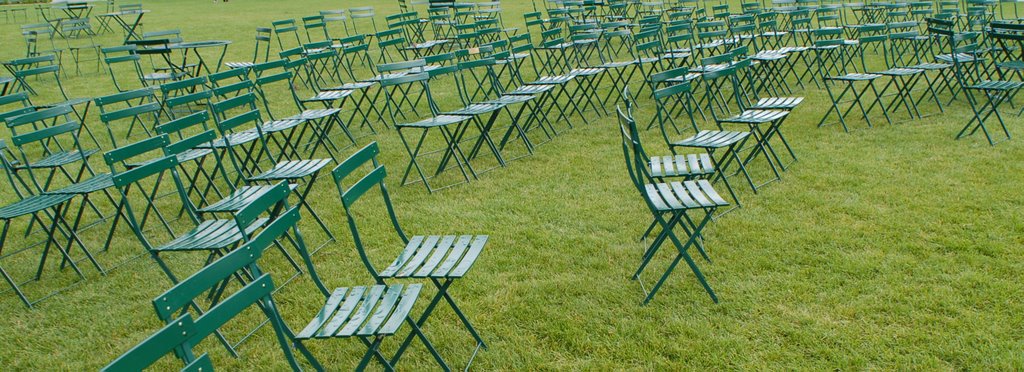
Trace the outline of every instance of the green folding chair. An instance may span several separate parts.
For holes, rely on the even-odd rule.
[[[133,45],[121,45],[123,46],[108,47],[102,48],[103,59],[108,68],[108,71],[117,90],[122,92],[132,90],[131,85],[128,80],[136,80],[139,82],[138,87],[147,87],[153,85],[158,85],[181,78],[185,74],[181,73],[158,72],[144,73],[140,64],[141,56],[137,54],[137,46]],[[125,75],[132,77],[131,79],[127,78]],[[121,79],[117,78],[120,74]]]
[[[948,50],[957,82],[966,97],[973,114],[972,118],[959,132],[955,138],[959,139],[975,134],[980,129],[984,134],[991,145],[1010,139],[1010,134],[998,109],[1000,105],[1008,101],[1019,92],[1024,83],[1017,81],[1006,81],[982,79],[971,81],[967,75],[972,73],[966,69],[974,69],[974,76],[980,76],[977,70],[981,64],[974,55],[978,50],[978,44],[973,42],[970,36],[955,32],[953,28],[953,21],[933,19],[928,19],[928,32],[940,38],[943,44],[942,50]],[[1000,126],[1006,138],[998,140],[994,139],[984,123],[994,115]],[[984,101],[979,101],[978,95],[985,97]]]
[[[281,148],[276,149],[270,146],[269,134],[266,130],[259,111],[255,108],[255,95],[250,93],[245,95],[211,104],[210,109],[217,123],[218,130],[222,135],[217,145],[222,145],[235,172],[235,185],[248,185],[271,184],[282,181],[299,185],[296,195],[300,206],[306,208],[325,234],[327,238],[324,244],[334,240],[333,234],[317,213],[313,209],[307,198],[313,188],[321,170],[333,160],[319,158],[309,159]],[[260,188],[238,187],[235,193],[224,200],[202,209],[203,212],[211,212],[237,210],[236,196],[242,200],[247,200],[251,192],[259,193]],[[248,111],[232,116],[227,115],[228,111],[242,109]]]
[[[706,180],[693,181],[659,182],[647,172],[648,165],[642,163],[638,153],[639,145],[633,138],[636,131],[635,121],[618,109],[622,146],[627,172],[633,185],[640,194],[660,229],[657,236],[645,250],[641,262],[632,279],[641,283],[641,287],[646,292],[643,304],[649,304],[681,259],[685,261],[713,301],[718,302],[717,296],[689,253],[689,248],[697,246],[704,257],[709,260],[698,242],[703,229],[711,219],[717,209],[728,205]],[[675,258],[648,292],[645,288],[640,277],[666,240],[670,240],[677,250]],[[704,216],[695,225],[687,212],[704,211]],[[681,241],[674,231],[678,228],[682,228],[687,236],[685,244]]]
[[[879,107],[888,124],[893,124],[889,114],[875,83],[883,75],[857,72],[847,73],[847,67],[852,59],[844,46],[845,40],[841,38],[841,34],[830,30],[819,30],[814,33],[823,39],[815,40],[815,61],[818,71],[818,75],[822,78],[832,104],[818,123],[819,128],[827,125],[830,117],[834,114],[845,131],[849,133],[850,129],[847,123],[847,118],[854,108],[858,108],[868,127],[873,127],[870,120],[870,113],[875,106]],[[842,90],[838,93],[833,93],[834,85],[842,86]]]
[[[139,89],[95,98],[94,102],[100,111],[100,119],[105,127],[111,143],[114,148],[121,147],[118,143],[118,137],[133,142],[140,139],[152,137],[154,127],[160,124],[161,105],[157,101],[154,90],[149,88]],[[133,133],[138,126],[144,137],[133,139]]]
[[[654,96],[656,107],[656,116],[662,136],[674,156],[684,149],[694,149],[705,152],[711,160],[716,173],[711,179],[713,182],[722,181],[737,207],[742,205],[729,182],[725,167],[731,165],[733,161],[745,172],[745,165],[739,157],[737,150],[743,148],[750,135],[748,131],[700,130],[692,116],[692,112],[687,113],[694,135],[676,141],[672,138],[686,132],[685,127],[682,131],[675,125],[672,117],[678,115],[678,107],[686,108],[693,105],[679,102],[685,100],[691,87],[688,81],[656,90]],[[670,135],[670,126],[674,133]]]
[[[74,231],[81,231],[97,225],[110,217],[90,199],[93,194],[100,193],[105,200],[114,206],[115,202],[110,190],[113,186],[110,173],[97,173],[90,167],[89,158],[99,150],[87,149],[81,144],[80,137],[83,128],[77,121],[70,119],[72,112],[70,106],[57,106],[10,118],[6,121],[13,135],[12,142],[18,149],[20,156],[19,163],[14,167],[15,175],[19,182],[34,193],[68,194],[83,197],[72,225]],[[96,219],[92,221],[86,221],[85,211],[90,210]],[[105,272],[86,250],[87,255],[101,273]]]
[[[386,174],[385,168],[378,163],[379,146],[374,141],[339,164],[332,172],[345,212],[355,247],[364,265],[380,286],[391,280],[422,280],[428,278],[438,291],[415,324],[417,329],[423,326],[439,303],[444,300],[456,314],[477,343],[467,367],[481,348],[487,349],[486,344],[450,295],[449,290],[454,281],[463,279],[476,262],[488,239],[488,235],[419,235],[408,237],[400,226],[384,181]],[[360,234],[352,209],[357,201],[375,186],[379,187],[393,228],[402,241],[405,248],[391,264],[382,270],[375,269]],[[410,334],[402,343],[390,363],[396,364],[416,334]],[[346,182],[358,169],[372,168],[367,174],[345,186]]]
[[[70,98],[61,80],[60,73],[60,66],[55,63],[55,55],[45,55],[8,61],[3,64],[10,71],[15,79],[14,85],[11,91],[13,93],[24,91],[32,95],[41,95],[27,81],[32,80],[38,87],[41,83],[52,87],[51,83],[55,83],[57,89],[56,93],[50,89],[44,90],[42,95],[48,97],[61,97],[62,101],[39,105],[44,107],[61,106],[71,107],[79,122],[83,124],[86,133],[96,146],[101,146],[89,127],[85,125],[92,99],[85,97]],[[53,78],[50,82],[46,80],[49,76]]]
[[[255,28],[255,45],[252,59],[248,61],[233,61],[225,62],[223,66],[233,69],[247,69],[252,67],[253,65],[269,61],[270,50],[271,46],[271,36],[273,32],[272,28],[260,27]]]
[[[442,368],[448,370],[447,365],[409,315],[422,287],[418,284],[410,285],[342,287],[328,293],[310,265],[310,275],[326,300],[324,306],[298,334],[293,333],[281,316],[273,299],[275,285],[270,274],[263,271],[258,264],[264,251],[271,245],[286,240],[292,243],[304,257],[309,257],[297,226],[300,210],[296,207],[285,211],[257,235],[240,247],[209,265],[153,300],[158,317],[173,325],[177,313],[189,310],[189,306],[205,293],[215,291],[223,295],[226,289],[224,284],[237,278],[244,278],[240,288],[195,317],[201,326],[190,340],[193,345],[237,318],[245,310],[255,306],[264,315],[274,331],[279,346],[292,369],[300,370],[301,366],[292,349],[297,350],[314,370],[325,370],[303,343],[313,339],[340,338],[357,338],[368,348],[355,370],[364,370],[374,358],[388,370],[393,370],[395,365],[380,352],[381,343],[388,337],[397,333],[403,322],[410,324],[413,333],[421,339]],[[258,210],[240,212],[238,218],[257,216]]]
[[[8,157],[9,148],[5,141],[0,140],[0,163],[9,183],[10,190],[14,191],[16,201],[4,204],[0,209],[0,218],[3,222],[3,228],[0,234],[0,258],[9,261],[19,254],[37,245],[43,245],[39,265],[31,279],[23,281],[15,279],[7,270],[0,266],[0,274],[27,308],[32,308],[37,303],[60,293],[60,289],[32,299],[21,289],[24,285],[41,279],[46,260],[51,249],[56,249],[64,261],[69,263],[80,281],[86,279],[69,252],[72,244],[78,244],[84,249],[84,245],[75,232],[64,218],[67,202],[74,196],[69,194],[39,194],[25,189],[24,185],[16,181],[12,174],[16,172],[14,159]],[[40,235],[44,238],[41,242],[12,248],[7,236],[16,220],[27,220],[42,227]],[[60,238],[67,239],[66,243],[58,240]],[[25,233],[26,238],[32,236]]]

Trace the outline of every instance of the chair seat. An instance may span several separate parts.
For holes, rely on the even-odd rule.
[[[250,181],[267,181],[294,180],[311,176],[330,164],[331,159],[312,159],[310,160],[300,160],[284,161],[277,164],[272,168],[256,176],[249,178]]]
[[[998,67],[1002,69],[1019,70],[1024,70],[1024,61],[1009,61],[1003,62],[997,64]]]
[[[698,180],[666,183],[645,184],[645,193],[657,211],[673,211],[703,208],[713,208],[729,205],[726,201],[718,194],[707,180]]]
[[[491,103],[507,105],[522,103],[532,100],[537,97],[531,95],[517,95],[507,94],[495,99],[483,102],[484,103]]]
[[[228,134],[209,143],[210,144],[201,145],[200,148],[227,148],[229,143],[232,146],[251,142],[259,139],[259,133],[254,130],[247,130],[249,131],[237,132]]]
[[[773,122],[787,116],[789,112],[780,110],[747,110],[737,115],[721,120],[721,122],[726,123],[760,124]]]
[[[776,50],[777,52],[789,54],[787,53],[798,53],[803,52],[809,50],[809,48],[808,47],[800,46],[791,46],[789,47],[783,47]]]
[[[572,80],[576,76],[572,75],[560,75],[556,76],[543,76],[534,81],[526,84],[529,85],[559,85],[567,83]]]
[[[202,213],[235,212],[240,210],[268,191],[272,190],[275,186],[256,185],[258,186],[244,186],[240,187],[224,198],[210,205],[197,210]]]
[[[788,32],[782,31],[769,31],[761,33],[761,36],[766,37],[776,37],[785,36],[789,34]]]
[[[570,75],[577,76],[594,76],[603,73],[607,70],[602,67],[591,67],[587,68],[572,69],[569,73]]]
[[[951,68],[952,66],[945,64],[923,63],[925,64],[920,64],[908,67],[911,69],[927,70],[930,71],[941,70]]]
[[[925,71],[920,69],[904,68],[893,68],[878,72],[874,73],[885,76],[907,76],[919,74]]]
[[[350,90],[348,91],[361,90],[370,87],[377,83],[369,81],[365,81],[363,82],[356,82],[346,83],[339,86],[325,89],[326,90]]]
[[[422,288],[422,284],[397,284],[389,286],[382,285],[336,288],[325,304],[307,325],[294,336],[298,339],[303,340],[317,338],[390,335],[394,335],[409,316]]]
[[[279,132],[291,129],[296,127],[302,124],[302,120],[293,119],[289,118],[284,120],[276,120],[264,122],[260,127],[264,133],[272,133]]]
[[[177,238],[153,249],[156,251],[184,251],[209,250],[227,248],[243,239],[243,235],[234,220],[205,220],[193,229]],[[250,234],[268,222],[268,218],[260,218],[247,227],[246,234]]]
[[[500,110],[506,106],[500,103],[475,103],[456,110],[443,113],[443,115],[469,115],[474,116],[489,113]]]
[[[875,74],[853,73],[840,76],[830,76],[825,78],[828,80],[851,81],[868,81],[876,79],[882,76]]]
[[[30,196],[13,203],[0,207],[0,219],[7,220],[26,215],[34,214],[58,205],[74,197],[72,194],[41,194]]]
[[[57,194],[72,194],[81,195],[88,194],[105,189],[114,187],[113,181],[111,173],[100,173],[86,180],[78,182],[58,190],[49,191],[48,193]]]
[[[518,87],[514,90],[507,92],[506,91],[506,95],[534,95],[547,92],[553,89],[555,87],[552,85],[523,85]]]
[[[663,53],[661,56],[662,59],[686,59],[690,58],[691,54],[688,52],[666,52],[668,53]]]
[[[700,154],[677,155],[671,156],[652,156],[650,159],[650,169],[652,177],[666,177],[693,176],[710,174],[714,173],[715,167],[709,155],[705,153]]]
[[[488,235],[431,235],[429,236],[412,236],[400,255],[386,268],[378,274],[383,278],[462,278],[473,265],[477,259],[488,239]]]
[[[753,105],[747,108],[757,110],[775,109],[780,110],[791,110],[797,107],[804,99],[804,97],[768,97],[760,99]]]
[[[632,61],[618,61],[608,62],[600,65],[600,67],[609,68],[609,69],[616,68],[620,68],[629,66],[637,64],[638,63],[637,59]]]
[[[731,146],[745,139],[751,133],[747,132],[725,131],[719,131],[703,130],[691,137],[672,143],[672,146],[701,148],[712,149],[727,147]]]
[[[776,61],[785,59],[788,57],[784,54],[773,51],[762,51],[750,57],[756,61]]]
[[[48,105],[44,105],[48,107],[65,106],[76,106],[82,104],[86,104],[90,103],[94,99],[85,97],[78,98],[74,98],[68,99],[64,101],[55,103]]]
[[[98,151],[99,150],[91,149],[79,152],[78,150],[57,152],[50,155],[38,161],[31,164],[31,168],[52,168],[83,161]],[[27,168],[24,166],[16,166],[16,168],[21,169]]]
[[[971,85],[966,88],[969,89],[974,90],[997,91],[1004,91],[1015,90],[1020,89],[1024,82],[1010,81],[982,81],[982,82]]]
[[[403,72],[395,72],[397,73],[392,73],[380,74],[361,82],[369,82],[373,83],[380,82],[381,80],[394,78],[403,77],[409,73]]]
[[[983,58],[979,58],[973,55],[964,53],[957,53],[956,56],[956,61],[962,63],[966,63],[983,62],[986,60]],[[953,55],[949,54],[940,54],[935,56],[935,60],[943,63],[952,64],[954,59]]]
[[[296,120],[300,121],[313,120],[317,120],[334,115],[338,114],[341,110],[337,108],[326,108],[322,109],[315,109],[305,110],[298,114],[286,119],[291,120]]]
[[[143,79],[147,81],[163,81],[174,80],[182,77],[188,75],[184,72],[172,73],[157,72],[155,73],[149,73],[144,75]]]
[[[327,90],[317,93],[315,96],[302,100],[304,102],[330,102],[342,99],[349,96],[354,92],[351,90]]]
[[[229,68],[233,69],[242,68],[250,68],[252,67],[256,64],[252,62],[228,62],[224,63],[224,65]]]
[[[395,125],[398,127],[407,127],[428,128],[439,127],[462,122],[471,119],[473,116],[451,115],[440,115],[412,123],[402,123]]]

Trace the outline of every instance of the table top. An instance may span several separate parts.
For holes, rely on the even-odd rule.
[[[96,2],[105,1],[103,0],[54,0],[49,3],[52,4],[80,4]]]
[[[193,49],[209,47],[225,46],[230,44],[233,42],[229,40],[209,40],[205,41],[184,42],[172,44],[168,46],[171,49]]]
[[[104,14],[106,16],[116,16],[127,15],[144,14],[150,12],[150,10],[145,9],[141,9],[139,10],[129,10],[113,12]]]

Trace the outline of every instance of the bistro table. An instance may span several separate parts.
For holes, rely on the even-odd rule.
[[[110,20],[114,20],[117,24],[121,26],[125,33],[125,37],[124,42],[126,43],[130,40],[137,40],[141,38],[141,34],[136,31],[144,15],[151,11],[142,9],[136,10],[125,10],[103,14],[97,17],[100,21],[101,27],[111,32],[112,30],[109,24]],[[130,22],[125,18],[130,19],[134,15],[134,20]]]
[[[138,45],[137,53],[144,55],[158,55],[165,61],[172,72],[172,76],[196,76],[203,72],[207,74],[217,72],[222,64],[227,48],[232,42],[228,40],[215,40],[171,43],[170,39],[139,39],[126,41],[126,44]],[[215,70],[211,70],[210,65],[206,63],[206,58],[200,51],[206,49],[215,49],[220,48]],[[175,56],[176,51],[180,51],[180,59]]]

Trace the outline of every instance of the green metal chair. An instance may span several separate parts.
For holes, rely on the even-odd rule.
[[[10,71],[15,79],[14,85],[11,91],[13,93],[24,91],[32,95],[40,95],[33,86],[28,85],[30,80],[40,88],[51,88],[42,91],[44,96],[51,97],[60,97],[62,101],[38,105],[43,107],[68,106],[85,129],[86,133],[96,146],[101,146],[89,127],[85,124],[93,98],[85,97],[70,97],[61,80],[60,67],[57,63],[54,55],[44,55],[42,56],[19,59],[4,62],[4,66]],[[51,89],[55,84],[56,92]],[[51,75],[53,80],[48,79]]]
[[[60,291],[53,292],[35,299],[30,299],[21,287],[29,282],[40,280],[47,255],[51,248],[57,249],[63,259],[68,262],[80,280],[84,280],[84,276],[74,260],[68,252],[72,243],[83,244],[74,231],[64,218],[66,203],[74,196],[69,194],[38,194],[24,191],[23,185],[19,184],[12,175],[15,171],[13,159],[7,157],[9,149],[5,141],[0,140],[0,163],[9,182],[9,186],[16,196],[17,200],[3,205],[0,209],[0,218],[3,222],[3,228],[0,234],[0,257],[8,258],[23,252],[36,244],[30,244],[23,248],[10,246],[8,235],[14,221],[27,219],[42,226],[43,248],[39,267],[31,280],[25,281],[16,280],[7,270],[0,266],[0,274],[27,308],[31,308],[37,303],[58,293]],[[58,240],[58,236],[68,239],[67,244]]]
[[[235,61],[225,62],[224,66],[233,69],[247,69],[258,63],[267,62],[269,59],[271,43],[271,36],[273,32],[272,28],[260,27],[255,28],[255,45],[252,59],[248,61]]]
[[[270,273],[265,273],[258,265],[264,251],[272,244],[288,240],[307,259],[308,253],[297,225],[300,218],[298,206],[283,212],[261,232],[242,246],[209,265],[153,300],[158,317],[171,324],[179,312],[186,311],[202,294],[214,291],[223,296],[226,282],[242,277],[241,288],[212,305],[208,310],[197,316],[197,333],[189,340],[194,344],[236,319],[241,312],[254,306],[261,311],[272,328],[287,361],[294,370],[300,370],[301,366],[292,349],[297,349],[314,370],[325,370],[303,343],[313,339],[338,338],[357,338],[366,346],[367,350],[356,369],[364,370],[372,359],[376,359],[389,371],[395,367],[380,351],[380,345],[385,338],[396,334],[403,322],[408,323],[432,353],[439,365],[447,370],[446,364],[409,316],[421,289],[422,285],[380,285],[361,287],[342,287],[330,292],[325,288],[308,260],[311,277],[326,300],[324,306],[298,334],[293,333],[281,316],[273,299],[275,285]],[[236,220],[250,219],[261,215],[261,205],[249,210],[240,211]],[[286,200],[287,192],[276,198],[267,198],[267,202],[279,205]]]
[[[121,92],[131,90],[126,81],[124,74],[131,74],[135,79],[139,81],[141,87],[147,87],[153,85],[158,85],[170,81],[176,80],[184,76],[184,73],[157,72],[147,73],[143,72],[140,61],[142,57],[136,53],[137,49],[137,45],[121,45],[123,46],[108,47],[102,48],[103,59],[108,68],[109,73],[116,89]],[[121,75],[122,79],[119,82],[118,75]],[[125,65],[129,66],[124,69]]]
[[[11,167],[14,178],[32,195],[51,194],[82,196],[69,231],[77,233],[109,218],[90,198],[94,193],[102,193],[111,204],[115,205],[113,197],[108,190],[113,187],[110,173],[95,173],[89,165],[89,157],[98,151],[94,149],[84,149],[79,141],[80,123],[69,119],[72,110],[67,106],[56,106],[7,119],[7,124],[12,133],[12,144],[18,149],[19,162]],[[84,254],[100,273],[105,275],[105,269],[97,262],[92,254],[85,246],[81,245]],[[85,221],[86,210],[92,211],[97,219],[94,223]]]
[[[161,116],[165,118],[172,119],[193,114],[200,111],[205,111],[206,106],[213,97],[213,92],[209,87],[210,84],[207,76],[198,77],[180,80],[161,84],[159,88],[161,95],[160,99],[161,109]]]
[[[87,57],[83,56],[83,52],[93,54],[92,60],[96,61],[96,72],[100,71],[101,50],[102,46],[96,43],[92,36],[96,34],[92,30],[88,18],[82,18],[78,19],[66,19],[59,21],[58,27],[62,36],[67,44],[67,49],[75,64],[76,75],[81,73],[81,63],[90,61]]]
[[[439,175],[448,168],[449,163],[455,163],[465,182],[469,182],[471,175],[475,180],[476,174],[461,146],[462,138],[474,117],[467,115],[441,115],[434,101],[430,90],[429,81],[432,74],[450,73],[451,67],[431,70],[431,72],[411,74],[381,80],[380,85],[383,90],[400,91],[400,87],[418,87],[426,96],[432,115],[426,119],[396,124],[396,128],[410,159],[402,180],[402,185],[416,182],[407,182],[414,170],[429,192],[434,192],[428,180]],[[421,164],[421,155],[428,155],[436,152],[422,153],[430,132],[440,132],[443,146],[437,168],[429,178]],[[385,96],[389,109],[397,105],[391,94]],[[407,138],[408,131],[419,131],[419,136]],[[410,94],[401,94],[403,101]],[[454,186],[454,183],[441,188]]]
[[[333,160],[319,158],[309,159],[287,151],[279,146],[275,149],[271,147],[267,127],[255,105],[256,97],[253,93],[210,104],[210,108],[222,137],[214,144],[224,150],[236,175],[233,185],[239,185],[234,193],[223,201],[215,203],[201,210],[203,212],[231,211],[238,209],[240,200],[244,206],[254,193],[261,193],[261,187],[250,185],[271,184],[283,181],[299,185],[296,195],[300,206],[306,209],[324,232],[327,238],[324,244],[335,240],[334,235],[313,208],[307,199],[315,184],[321,170]],[[249,110],[229,117],[227,113],[232,110]]]
[[[142,139],[152,137],[154,127],[160,124],[161,105],[157,101],[154,90],[149,88],[139,89],[95,98],[94,102],[100,111],[100,118],[106,129],[113,148],[120,147],[118,140],[119,136],[114,132],[123,133],[123,139],[132,142]],[[145,137],[133,139],[133,132],[138,126]]]
[[[972,119],[961,129],[955,138],[960,139],[974,134],[980,129],[986,137],[991,146],[999,142],[1010,139],[1010,134],[998,109],[1000,105],[1008,101],[1024,87],[1024,83],[1017,81],[1005,81],[982,79],[971,81],[967,75],[972,73],[966,69],[974,69],[977,77],[980,64],[973,55],[978,49],[977,43],[972,42],[969,36],[955,32],[953,28],[955,25],[953,21],[934,19],[928,19],[928,31],[941,39],[944,45],[942,50],[948,50],[957,82],[966,97],[973,114]],[[992,136],[984,122],[993,116],[996,118],[1006,138],[997,141]],[[979,101],[978,95],[985,97],[984,101]]]
[[[639,145],[634,139],[636,131],[635,121],[618,109],[622,146],[627,172],[634,187],[640,194],[661,231],[645,250],[641,263],[631,279],[639,281],[643,273],[666,240],[670,240],[677,250],[675,258],[655,284],[646,294],[643,304],[649,304],[681,259],[685,261],[713,301],[718,302],[717,296],[688,252],[691,247],[701,247],[697,243],[703,229],[711,219],[717,209],[728,205],[706,180],[674,182],[666,183],[656,181],[647,171],[647,165],[642,163],[638,153]],[[688,212],[703,211],[705,215],[694,225]],[[685,244],[674,233],[677,227],[682,228],[687,235]],[[701,254],[707,259],[706,254],[700,249]]]
[[[333,139],[332,131],[339,127],[350,142],[355,145],[355,140],[346,123],[342,122],[340,115],[341,109],[330,107],[315,109],[306,109],[294,88],[295,69],[287,67],[287,61],[280,60],[254,66],[253,70],[256,74],[254,90],[266,113],[273,122],[299,123],[297,127],[287,126],[278,129],[275,125],[265,124],[263,130],[269,133],[283,132],[279,129],[288,129],[282,148],[288,148],[296,155],[314,156],[321,147],[334,159],[338,158],[337,153],[340,149]],[[292,103],[299,113],[288,115],[281,115],[279,110],[273,110],[271,104],[274,100],[272,93],[282,91],[290,94]]]
[[[882,101],[882,97],[875,84],[876,80],[881,79],[882,75],[860,72],[846,72],[852,60],[841,36],[842,31],[836,32],[832,30],[815,30],[815,36],[820,39],[815,40],[815,61],[818,71],[818,76],[822,77],[825,87],[831,101],[831,106],[818,123],[818,127],[822,127],[828,124],[828,119],[834,114],[846,133],[850,130],[847,124],[847,118],[854,108],[859,108],[860,114],[869,127],[873,126],[870,120],[870,113],[875,106],[879,107],[888,124],[893,124],[886,106]],[[833,92],[833,85],[843,86],[838,94]],[[852,94],[852,98],[846,99],[848,94]]]
[[[686,99],[691,86],[688,81],[667,87],[656,90],[654,96],[656,107],[656,115],[662,135],[673,155],[677,155],[680,150],[687,149],[695,149],[705,152],[713,163],[712,168],[716,171],[716,175],[710,178],[715,182],[722,181],[737,207],[742,206],[727,177],[725,167],[735,161],[743,172],[745,165],[737,153],[737,149],[742,148],[750,136],[750,132],[740,131],[708,130],[700,130],[692,117],[692,112],[687,112],[693,130],[695,134],[679,141],[672,138],[680,134],[685,130],[679,130],[671,118],[679,112],[675,107],[692,107],[692,104],[679,103],[679,99]],[[674,130],[676,134],[670,134],[670,127]]]
[[[374,141],[339,164],[332,172],[345,212],[355,247],[363,263],[378,284],[382,285],[392,280],[418,280],[429,279],[438,291],[415,324],[417,328],[422,327],[440,302],[444,300],[456,314],[477,343],[473,355],[481,348],[488,347],[449,293],[450,285],[464,277],[476,262],[488,239],[488,235],[419,235],[408,237],[400,225],[385,184],[386,169],[378,162],[379,146]],[[402,252],[384,270],[378,270],[369,255],[368,246],[361,237],[353,211],[354,204],[375,186],[379,187],[392,226],[404,245]],[[396,364],[415,336],[411,333],[402,343],[391,362]],[[370,168],[370,172],[345,186],[350,178],[357,170]]]

